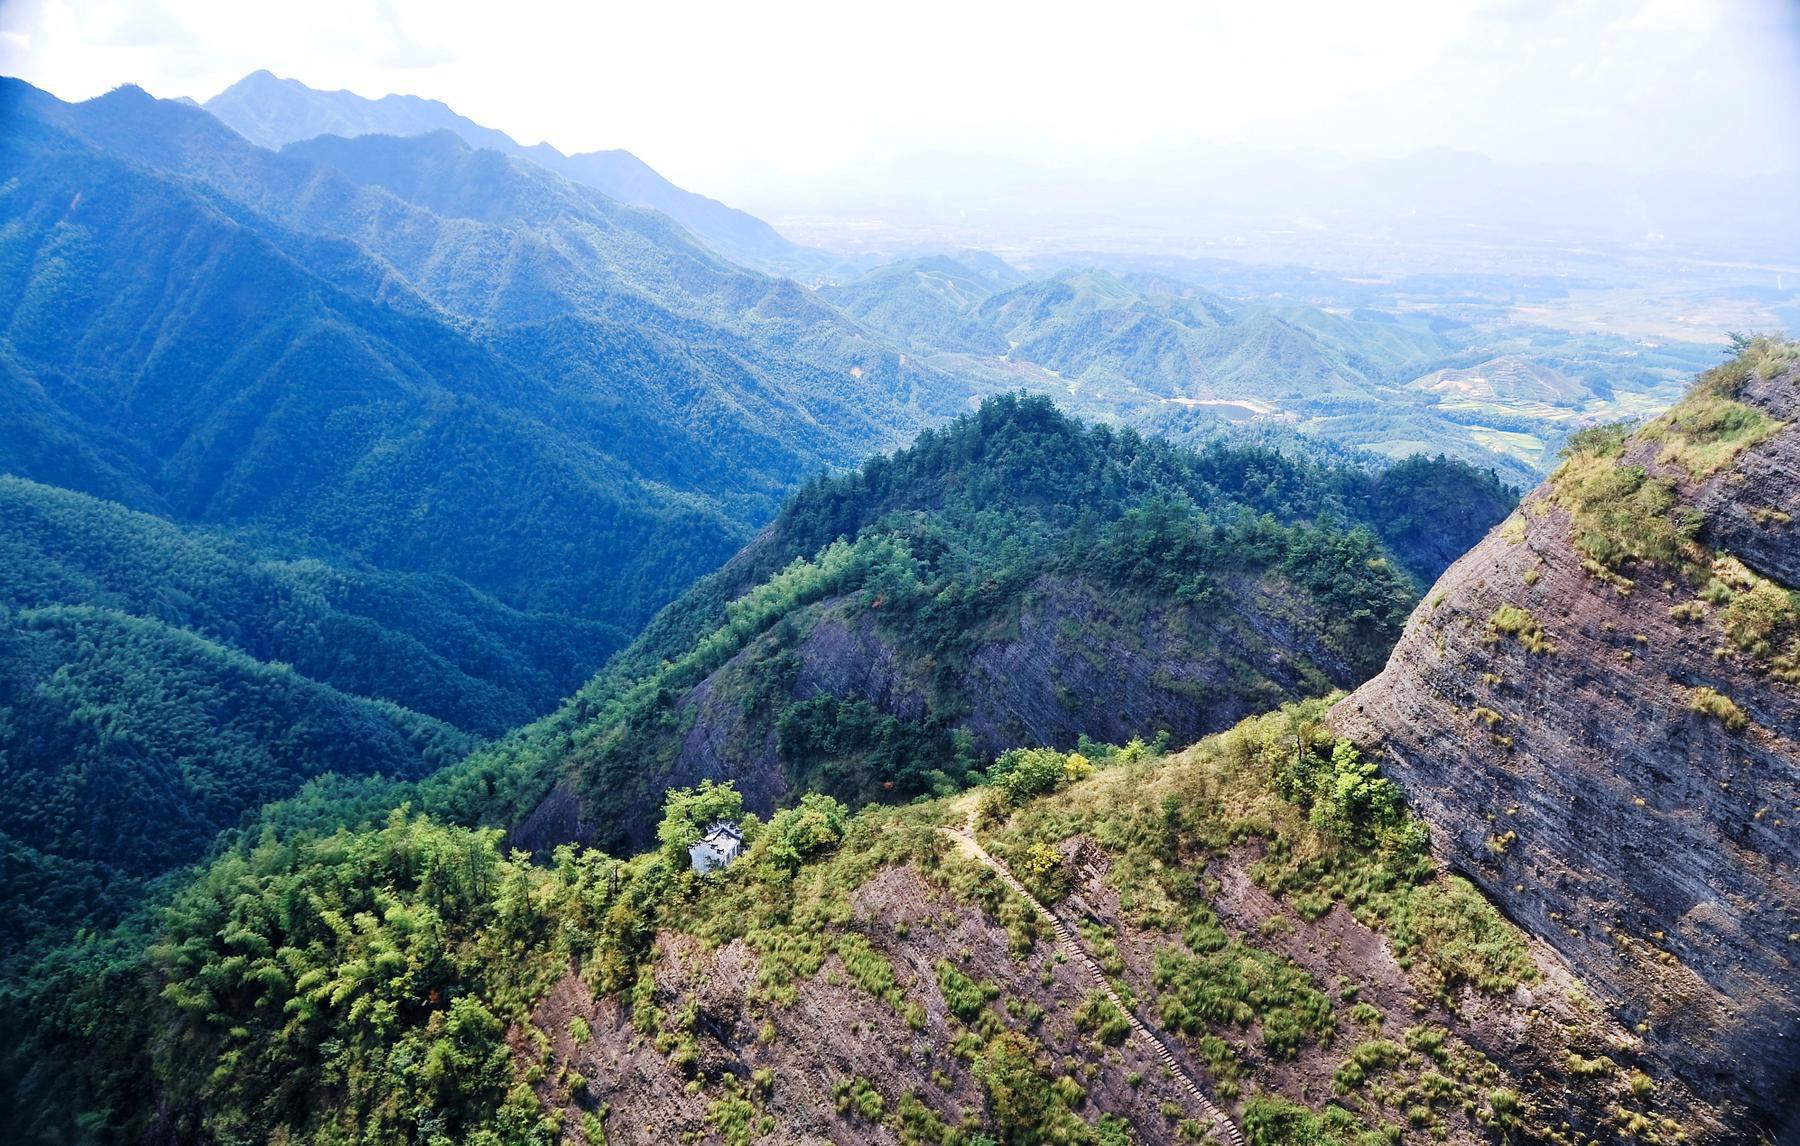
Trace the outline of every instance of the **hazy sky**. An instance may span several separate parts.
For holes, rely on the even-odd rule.
[[[923,0],[891,5],[829,2],[566,4],[447,0],[0,0],[0,69],[74,100],[130,80],[159,95],[205,97],[261,67],[320,87],[430,95],[527,143],[544,138],[567,151],[626,146],[680,183],[717,193],[882,166],[913,151],[972,152],[1086,167],[1188,145],[1329,149],[1355,158],[1452,145],[1512,161],[1585,160],[1659,168],[1800,169],[1800,0],[1412,0],[1155,4],[1129,0],[1074,4]]]

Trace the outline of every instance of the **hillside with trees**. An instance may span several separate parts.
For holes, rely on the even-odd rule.
[[[556,719],[417,784],[319,782],[232,838],[162,914],[46,955],[9,988],[32,1033],[6,1062],[21,1101],[7,1129],[22,1140],[54,1140],[78,1120],[85,1136],[509,1143],[775,1140],[1117,1143],[1241,1138],[1252,1146],[1438,1142],[1733,1141],[1780,1120],[1680,1066],[1688,1050],[1613,996],[1617,980],[1570,915],[1555,915],[1570,939],[1523,932],[1471,880],[1447,871],[1432,845],[1464,849],[1474,818],[1442,809],[1449,787],[1418,779],[1411,737],[1532,761],[1545,746],[1496,707],[1371,729],[1437,638],[1482,646],[1488,691],[1537,673],[1637,672],[1638,660],[1591,653],[1608,616],[1666,611],[1673,626],[1724,627],[1731,692],[1697,690],[1677,717],[1688,735],[1739,737],[1759,781],[1791,783],[1781,742],[1756,731],[1791,703],[1792,601],[1766,589],[1787,551],[1756,548],[1785,518],[1794,350],[1759,342],[1661,423],[1582,439],[1557,476],[1418,604],[1399,660],[1351,699],[1315,698],[1247,718],[1179,753],[1135,741],[1014,746],[909,803],[852,804],[815,790],[766,815],[744,815],[746,792],[708,780],[670,792],[651,818],[653,846],[609,852],[575,842],[535,862],[482,822],[555,771],[629,737],[653,743],[667,697],[850,584],[902,641],[929,635],[933,614],[904,595],[953,606],[1050,556],[1067,576],[1113,575],[1119,594],[1173,570],[1162,600],[1200,593],[1258,558],[1205,543],[1233,514],[1288,545],[1316,545],[1329,523],[1282,523],[1300,491],[1355,507],[1369,477],[1282,469],[1281,454],[1189,450],[1085,428],[1033,398],[997,401],[903,453],[797,495],[774,530],[660,620]],[[1518,604],[1466,625],[1469,602],[1533,592],[1591,595],[1589,628],[1542,624]],[[1650,940],[1609,927],[1606,957],[1633,974],[1709,973],[1680,937],[1640,959]],[[721,872],[693,873],[684,847],[718,818],[740,822],[748,850]],[[1689,561],[1704,608],[1669,608],[1628,591],[1665,563]],[[1181,490],[1214,492],[1174,534],[1120,523]],[[1722,784],[1704,816],[1779,841],[1774,823]],[[1533,837],[1495,825],[1473,867],[1481,886]],[[1312,590],[1340,610],[1375,604],[1349,578]],[[1062,530],[1059,494],[1118,511]],[[1504,816],[1544,827],[1552,811],[1523,798]],[[957,538],[1004,520],[1011,529],[966,552]],[[813,560],[787,561],[786,546],[834,538]],[[1130,539],[1151,537],[1158,561],[1133,563]],[[1713,1035],[1766,1038],[1768,1026],[1726,1027]],[[1719,564],[1728,538],[1751,563]],[[1715,1019],[1678,1016],[1700,1038]]]
[[[184,525],[112,502],[14,477],[0,476],[0,605],[19,611],[56,605],[93,606],[160,621],[266,662],[278,662],[339,691],[389,700],[481,736],[497,735],[551,708],[585,679],[594,652],[624,643],[618,629],[565,614],[528,613],[511,608],[453,579],[437,575],[385,571],[318,546],[284,545],[258,535]]]
[[[1081,738],[1190,740],[1285,700],[1351,685],[1378,669],[1422,583],[1441,568],[1439,548],[1419,544],[1420,494],[1467,506],[1469,518],[1441,522],[1439,539],[1454,547],[1458,527],[1473,537],[1505,511],[1512,495],[1491,476],[1442,459],[1399,473],[1308,463],[1271,450],[1215,446],[1199,451],[1070,419],[1043,398],[1006,396],[849,475],[804,486],[756,542],[666,610],[558,713],[477,755],[480,767],[533,773],[550,794],[515,830],[514,841],[544,851],[567,837],[613,846],[644,843],[664,788],[732,778],[760,813],[813,789],[855,804],[955,791],[1008,746],[1043,743],[1072,749]]]
[[[660,216],[627,208],[530,165],[440,137],[359,140],[345,167],[257,149],[201,111],[125,89],[73,106],[8,80],[6,163],[26,177],[4,205],[7,227],[0,262],[0,354],[23,387],[4,411],[8,461],[16,472],[189,521],[241,526],[328,544],[389,570],[447,574],[518,609],[564,613],[630,630],[739,546],[808,472],[853,462],[957,408],[961,396],[942,375],[912,369],[792,284],[743,271],[712,256]],[[366,153],[386,183],[412,194],[430,187],[447,216],[397,197],[355,158]]]

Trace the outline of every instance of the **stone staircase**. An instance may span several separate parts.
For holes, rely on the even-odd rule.
[[[1085,968],[1094,984],[1127,1019],[1133,1032],[1151,1048],[1198,1111],[1213,1122],[1215,1131],[1231,1146],[1245,1146],[1245,1139],[1236,1124],[1206,1096],[1196,1081],[1176,1059],[1162,1036],[1141,1020],[1120,995],[1094,959],[1089,956],[1072,927],[1029,892],[1011,873],[1009,869],[984,849],[970,830],[943,828],[960,849],[992,870],[1008,888],[1023,898],[1050,924],[1062,949]]]

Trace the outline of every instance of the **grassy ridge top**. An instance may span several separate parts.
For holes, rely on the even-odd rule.
[[[1718,655],[1735,655],[1783,680],[1800,681],[1800,590],[1754,570],[1709,538],[1707,515],[1695,502],[1695,491],[1716,479],[1731,480],[1727,471],[1736,457],[1788,429],[1788,423],[1741,399],[1741,391],[1752,379],[1773,380],[1800,368],[1800,344],[1760,336],[1741,340],[1735,357],[1701,376],[1677,407],[1641,426],[1615,425],[1582,432],[1571,441],[1562,464],[1550,481],[1550,501],[1571,513],[1574,542],[1589,573],[1627,595],[1642,576],[1666,576],[1694,591],[1692,599],[1676,605],[1670,615],[1697,624],[1714,616],[1724,638]],[[1767,525],[1781,525],[1788,515],[1774,508],[1760,508],[1755,516]]]
[[[1051,943],[1047,926],[936,830],[968,815],[970,796],[856,813],[817,795],[766,822],[746,821],[747,854],[719,876],[693,876],[678,845],[623,859],[566,847],[547,868],[500,855],[497,832],[456,828],[403,811],[324,835],[308,830],[244,840],[177,899],[141,969],[114,981],[152,996],[123,1023],[165,1033],[110,1043],[83,1067],[92,1127],[140,1127],[151,1087],[190,1134],[319,1142],[371,1135],[388,1140],[551,1143],[570,1125],[587,1135],[646,1112],[612,1108],[615,1079],[576,1075],[549,1050],[565,1033],[534,1026],[534,1004],[567,974],[630,1008],[632,1026],[687,1083],[692,1129],[729,1121],[731,1142],[777,1132],[810,1051],[781,1041],[789,1010],[842,971],[872,1015],[942,1031],[950,1065],[974,1089],[906,1095],[881,1076],[838,1080],[840,1118],[932,1127],[930,1141],[1107,1143],[1156,1140],[1180,1127],[1084,1098],[1082,1060],[1102,1061],[1114,1037],[1104,1007],[1070,997],[1066,1014],[1044,1016],[1023,967]],[[1496,1005],[1538,975],[1524,937],[1467,885],[1432,865],[1422,830],[1371,766],[1318,732],[1323,702],[1256,719],[1183,753],[1159,758],[1137,745],[1082,756],[1021,752],[976,799],[983,839],[1046,903],[1117,901],[1085,939],[1142,1012],[1183,1042],[1259,1144],[1425,1141],[1448,1130],[1548,1142],[1573,1141],[1553,1124],[1566,1110],[1522,1096],[1522,1079],[1473,1048],[1461,1018],[1470,991]],[[853,911],[860,890],[896,866],[920,873],[940,911],[990,917],[1022,965],[1020,978],[973,979],[950,957],[930,978],[907,973],[909,946],[937,941]],[[1664,1127],[1654,1082],[1590,1052],[1598,1033],[1557,1008],[1536,1029],[1569,1088],[1615,1101],[1648,1128]],[[1408,984],[1357,997],[1373,966],[1343,957],[1335,982],[1285,936],[1342,907],[1398,956]],[[742,944],[756,969],[736,1012],[709,1001],[706,1024],[657,952],[681,935],[707,953]],[[65,996],[40,1048],[77,1046],[86,1009],[120,1010],[80,989],[93,965],[63,964]],[[1275,898],[1277,922],[1254,926],[1222,907],[1219,879],[1237,872]],[[670,804],[671,819],[730,812],[704,793]],[[1322,1070],[1334,1097],[1304,1096],[1305,1072]],[[1105,857],[1099,884],[1076,857],[1086,847]],[[747,1086],[750,1046],[773,1080]],[[1067,1044],[1055,1032],[1071,1020],[1085,1033]],[[1383,1012],[1412,998],[1412,1016]]]

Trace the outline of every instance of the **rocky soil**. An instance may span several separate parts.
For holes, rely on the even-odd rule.
[[[757,956],[740,940],[709,952],[684,936],[665,934],[659,939],[652,1004],[670,1012],[694,1004],[695,1061],[683,1067],[635,1028],[617,998],[595,999],[573,974],[559,983],[533,1014],[532,1025],[550,1036],[549,1067],[536,1089],[548,1108],[565,1110],[566,1141],[576,1143],[580,1112],[604,1109],[609,1144],[664,1143],[690,1135],[709,1139],[708,1111],[728,1090],[727,1075],[753,1098],[758,1118],[772,1118],[759,1141],[787,1143],[894,1143],[900,1140],[889,1125],[837,1107],[838,1085],[868,1079],[890,1113],[910,1094],[952,1127],[982,1113],[983,1089],[950,1046],[965,1025],[949,1013],[936,981],[936,965],[946,959],[971,979],[996,981],[1003,989],[991,1006],[1007,1028],[1028,1031],[1083,1086],[1088,1117],[1111,1113],[1127,1120],[1137,1142],[1169,1141],[1176,1121],[1162,1111],[1165,1104],[1185,1110],[1181,1088],[1135,1040],[1097,1053],[1070,1017],[1091,989],[1085,972],[1044,939],[1015,956],[1005,927],[935,886],[911,866],[888,869],[854,893],[850,926],[892,961],[906,1001],[924,1007],[924,1025],[912,1028],[895,1006],[859,988],[834,953],[786,1006],[759,997]],[[567,1069],[591,1081],[580,1097],[568,1092]],[[579,1043],[570,1030],[576,1016],[589,1023],[592,1037]],[[514,1032],[521,1059],[537,1058],[528,1038]],[[753,1080],[757,1070],[772,1072],[766,1089]]]
[[[1182,1086],[1139,1037],[1108,1047],[1075,1025],[1072,1015],[1094,988],[1088,970],[1064,954],[1046,925],[1018,943],[1019,911],[1012,930],[953,891],[941,873],[975,861],[947,853],[938,872],[907,864],[883,869],[851,895],[849,915],[834,929],[864,937],[894,967],[902,999],[888,1002],[861,988],[835,953],[784,1002],[760,983],[761,959],[743,939],[712,949],[678,931],[659,935],[651,990],[639,992],[639,1006],[686,1019],[694,1052],[689,1058],[632,1023],[629,1003],[618,997],[596,998],[573,972],[560,981],[512,1037],[517,1062],[547,1108],[563,1111],[566,1143],[580,1143],[583,1114],[602,1118],[609,1144],[723,1140],[719,1105],[738,1094],[750,1102],[756,1141],[790,1143],[898,1143],[893,1114],[910,1095],[950,1127],[987,1121],[986,1094],[970,1063],[951,1049],[970,1026],[950,1013],[935,974],[940,960],[998,988],[988,1006],[1006,1028],[1024,1032],[1042,1045],[1044,1066],[1082,1086],[1081,1116],[1093,1123],[1106,1113],[1128,1122],[1135,1143],[1173,1142],[1192,1105]],[[1448,1001],[1424,992],[1397,960],[1388,941],[1338,905],[1312,922],[1256,886],[1249,873],[1260,853],[1247,844],[1205,864],[1222,923],[1239,939],[1292,960],[1337,999],[1369,1004],[1375,1017],[1358,1017],[1341,1001],[1338,1035],[1287,1058],[1267,1054],[1255,1024],[1211,1023],[1242,1065],[1237,1087],[1224,1087],[1196,1039],[1160,1027],[1152,964],[1159,949],[1182,945],[1179,935],[1139,924],[1122,904],[1107,851],[1079,836],[1060,848],[1076,881],[1054,909],[1101,961],[1096,935],[1117,950],[1110,972],[1189,1074],[1240,1124],[1249,1095],[1274,1094],[1314,1107],[1333,1097],[1333,1073],[1360,1042],[1381,1037],[1402,1045],[1417,1026],[1442,1027],[1445,1047],[1436,1061],[1413,1055],[1335,1101],[1409,1142],[1489,1143],[1498,1140],[1459,1096],[1439,1097],[1417,1121],[1401,1121],[1396,1096],[1448,1075],[1480,1096],[1499,1086],[1531,1097],[1530,1127],[1512,1140],[1569,1143],[1611,1133],[1621,1102],[1630,1103],[1626,1071],[1641,1061],[1642,1041],[1585,998],[1555,951],[1535,947],[1540,979],[1503,997],[1464,991]],[[1683,1129],[1702,1138],[1719,1130],[1677,1077],[1659,1082],[1658,1105],[1683,1114]],[[839,1100],[845,1086],[865,1079],[882,1098],[882,1114],[871,1120]],[[1570,1055],[1618,1063],[1601,1078],[1571,1077]],[[906,1022],[907,1004],[922,1008],[923,1022]]]

